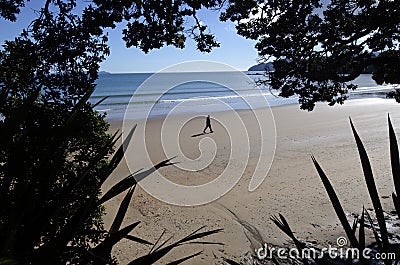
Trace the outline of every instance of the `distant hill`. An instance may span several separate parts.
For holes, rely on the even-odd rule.
[[[106,71],[99,71],[99,75],[109,75],[112,74]]]
[[[273,63],[271,62],[267,62],[269,63],[263,63],[255,65],[249,68],[248,71],[266,71],[264,70],[272,71],[274,70]],[[377,69],[372,65],[371,65],[368,67],[361,73],[363,74],[371,74]]]
[[[264,70],[272,71],[274,70],[273,65],[273,63],[269,62],[267,63],[263,63],[255,65],[249,68],[248,71],[266,71]]]

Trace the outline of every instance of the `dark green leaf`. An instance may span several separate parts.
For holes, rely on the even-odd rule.
[[[340,202],[328,178],[316,160],[314,156],[312,156],[312,160],[327,192],[334,209],[341,223],[350,242],[351,246],[356,247],[360,246],[359,245],[359,244],[348,221]]]
[[[390,151],[390,155],[392,171],[392,175],[396,194],[400,194],[400,170],[399,153],[397,141],[395,133],[390,118],[389,114],[388,116],[389,133]]]
[[[135,189],[136,185],[132,187],[131,187],[125,196],[120,205],[117,213],[112,224],[110,229],[110,233],[113,233],[119,230],[127,211],[133,194]]]
[[[371,200],[374,207],[375,212],[380,229],[383,247],[387,250],[389,250],[388,232],[387,231],[386,224],[383,211],[377,190],[371,167],[367,153],[357,132],[350,118],[351,127],[356,141],[356,142],[361,162],[364,174],[365,179]]]

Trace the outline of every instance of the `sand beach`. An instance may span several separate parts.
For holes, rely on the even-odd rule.
[[[184,264],[223,264],[220,257],[227,257],[238,261],[261,243],[246,237],[244,230],[230,210],[240,219],[256,227],[262,234],[262,242],[279,245],[288,244],[288,238],[271,222],[270,217],[279,213],[285,216],[298,238],[312,242],[320,246],[334,244],[339,236],[344,236],[344,232],[335,214],[327,195],[311,161],[311,154],[316,157],[331,181],[350,219],[352,214],[360,213],[363,205],[367,208],[372,208],[364,181],[355,142],[350,128],[349,117],[351,117],[365,145],[373,166],[379,193],[386,211],[393,210],[391,195],[393,188],[389,157],[387,117],[389,113],[398,136],[400,132],[400,105],[391,100],[371,98],[347,101],[343,106],[328,107],[324,104],[318,104],[313,112],[301,111],[298,105],[288,105],[272,107],[276,130],[267,127],[268,135],[261,136],[254,128],[258,126],[254,114],[263,110],[245,110],[211,113],[212,118],[234,123],[237,114],[245,121],[248,134],[243,140],[217,122],[213,124],[214,133],[201,135],[204,125],[204,116],[196,112],[183,127],[173,125],[176,116],[168,117],[168,126],[162,123],[167,119],[161,116],[146,120],[133,120],[127,122],[139,125],[132,141],[139,141],[144,138],[142,127],[147,123],[145,139],[150,160],[156,163],[170,156],[163,151],[164,144],[170,140],[179,142],[181,153],[173,160],[183,165],[187,159],[196,160],[199,156],[212,161],[198,171],[184,170],[175,165],[159,169],[160,173],[171,181],[183,185],[203,185],[222,173],[229,163],[232,142],[239,144],[235,148],[246,150],[247,146],[251,147],[242,177],[232,189],[217,200],[198,206],[178,206],[169,204],[152,197],[138,185],[125,220],[126,224],[140,220],[141,224],[131,233],[154,243],[165,229],[164,240],[172,236],[171,243],[204,225],[209,229],[224,228],[222,233],[208,237],[207,241],[218,242],[225,245],[185,245],[174,250],[162,260],[159,265],[204,249],[203,254]],[[260,156],[260,144],[271,140],[276,135],[276,150],[270,150],[265,154],[267,161],[273,153],[272,165],[261,185],[250,193],[249,184]],[[151,248],[123,239],[113,250],[121,264],[125,264],[136,257],[149,252]],[[121,164],[103,187],[104,191],[130,173],[126,162]],[[137,150],[129,155],[128,165],[137,165],[136,169],[148,167],[143,151]],[[106,204],[106,227],[110,225],[124,194]],[[110,133],[122,128],[122,120],[111,120]],[[240,154],[236,162],[228,165],[233,168],[242,166]],[[211,147],[211,158],[206,155]],[[159,190],[166,188],[160,185]]]

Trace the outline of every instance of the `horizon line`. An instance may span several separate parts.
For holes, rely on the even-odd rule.
[[[165,73],[198,73],[217,72],[247,72],[250,70],[237,70],[239,71],[231,70],[232,71],[227,70],[223,70],[207,71],[208,70],[198,71],[195,70],[191,71],[168,71],[142,72],[112,72],[105,70],[99,70],[99,73],[116,74],[146,74]],[[261,72],[259,71],[249,71],[252,72]]]

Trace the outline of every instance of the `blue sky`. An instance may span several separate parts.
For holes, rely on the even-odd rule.
[[[178,49],[173,47],[165,47],[161,49],[150,51],[147,55],[136,48],[126,48],[122,38],[122,25],[118,26],[115,30],[109,31],[109,44],[111,48],[111,54],[107,60],[101,64],[101,70],[116,73],[141,72],[156,72],[171,65],[187,61],[196,60],[209,60],[227,64],[240,70],[246,70],[251,66],[257,63],[257,50],[254,48],[255,42],[244,38],[236,34],[233,23],[229,22],[220,22],[218,19],[218,13],[211,11],[200,11],[199,17],[205,25],[209,25],[211,32],[215,34],[218,40],[221,44],[221,48],[216,48],[210,53],[202,53],[196,50],[196,45],[192,40],[188,39],[186,43],[186,48],[182,49]],[[35,16],[34,9],[39,9],[40,5],[43,1],[30,1],[19,16],[17,22],[12,22],[6,21],[0,18],[0,41],[2,42],[7,39],[11,39],[20,33],[22,29],[26,27]]]

